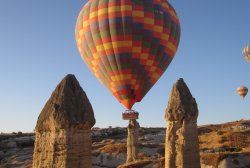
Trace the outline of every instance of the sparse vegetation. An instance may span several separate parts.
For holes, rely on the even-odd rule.
[[[199,133],[200,147],[201,151],[203,151],[201,154],[201,159],[203,163],[204,164],[214,166],[216,167],[220,161],[229,156],[233,157],[237,157],[239,153],[249,155],[248,153],[250,150],[250,135],[249,131],[250,129],[247,123],[250,123],[249,121],[245,121],[241,120],[241,121],[234,122],[230,122],[225,124],[211,125],[203,126],[199,128]],[[238,164],[239,160],[235,159],[232,161],[236,164]]]
[[[203,164],[210,165],[216,167],[217,167],[220,161],[230,156],[234,159],[235,163],[237,159],[236,159],[238,155],[238,153],[233,153],[233,154],[229,152],[226,152],[222,153],[210,153],[205,155],[203,154],[202,153],[201,158],[203,162]]]
[[[110,154],[115,153],[126,153],[127,151],[127,147],[125,143],[119,143],[115,144],[110,144],[106,145],[99,150],[102,151],[102,152]]]
[[[156,128],[158,127],[154,128],[150,128],[142,127],[140,129],[140,135],[152,134],[156,134],[164,130],[165,132],[165,128]]]
[[[150,156],[149,156],[142,152],[139,152],[138,154],[138,158],[141,160],[148,160]]]
[[[207,153],[209,154],[205,154],[201,155],[201,159],[203,163],[203,164],[208,165],[210,165],[216,167],[218,166],[219,162],[220,161],[225,158],[225,155],[224,155],[220,153]]]
[[[224,131],[218,131],[217,134],[219,135],[223,135],[224,133]]]
[[[237,133],[233,133],[229,135],[228,134],[228,139],[231,143],[231,147],[242,148],[246,147],[247,146],[246,141],[247,143],[248,137],[243,133],[245,132],[235,132]]]
[[[219,162],[225,158],[230,157],[235,165],[238,165],[240,161],[237,157],[239,155],[250,155],[250,121],[246,121],[233,122],[222,124],[215,125],[215,124],[198,127],[200,149],[201,151],[201,159],[203,164],[214,166],[218,165]],[[92,153],[93,157],[99,157],[100,155],[100,160],[111,159],[114,161],[114,153],[122,153],[126,154],[127,151],[126,140],[127,133],[126,128],[113,128],[103,129],[97,128],[91,131],[95,131],[98,133],[92,133],[95,135],[93,140]],[[147,165],[156,162],[164,167],[164,163],[165,147],[164,142],[158,143],[154,142],[154,138],[158,136],[158,133],[164,134],[165,128],[140,128],[140,133],[139,150],[138,156],[140,160],[126,167],[121,168],[141,168],[144,164]],[[15,134],[0,134],[0,141],[6,141],[16,139],[20,137],[29,136],[34,136],[33,132],[29,134],[24,133],[20,133],[16,132]],[[25,140],[21,142],[17,141],[17,147],[21,148],[32,147],[34,142]],[[8,153],[8,149],[4,148],[5,142],[0,145],[0,150],[5,156]],[[151,155],[145,151],[141,150],[143,148],[147,150],[153,150],[154,156]],[[109,157],[107,157],[101,153],[107,153]],[[163,157],[160,159],[158,158]]]

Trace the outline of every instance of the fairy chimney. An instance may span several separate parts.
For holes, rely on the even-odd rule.
[[[136,119],[130,119],[129,122],[127,130],[128,131],[127,142],[127,161],[125,162],[131,162],[137,160],[137,151],[138,153],[137,149],[139,134],[139,130],[140,126],[138,122],[137,123]]]
[[[165,115],[165,118],[167,122],[166,134],[165,153],[165,168],[200,168],[199,143],[197,129],[197,123],[198,111],[197,104],[195,100],[192,96],[187,86],[181,77],[173,86],[168,104]]]
[[[92,107],[84,91],[83,91],[74,75],[67,75],[58,85],[45,105],[38,118],[35,130],[35,145],[33,157],[33,168],[49,167],[54,168],[58,167],[63,168],[92,168],[91,149],[92,144],[91,139],[91,129],[95,123],[95,119]]]

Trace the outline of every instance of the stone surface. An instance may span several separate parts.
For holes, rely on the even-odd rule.
[[[170,99],[166,111],[165,116],[167,123],[166,133],[165,154],[165,168],[200,168],[199,143],[197,129],[197,124],[198,110],[197,105],[195,100],[192,96],[188,88],[183,79],[179,79],[174,85],[171,92]]]
[[[125,162],[131,162],[137,160],[138,157],[137,154],[138,156],[137,145],[138,147],[139,132],[140,125],[139,124],[135,119],[131,119],[130,121],[129,119],[128,130],[127,128],[128,133],[127,140],[127,161]]]
[[[229,156],[221,161],[218,165],[218,168],[249,168],[250,166],[250,155],[237,154],[239,155],[232,157],[233,156]]]
[[[74,76],[75,75],[67,75],[58,85],[52,94],[39,116],[35,130],[35,144],[33,158],[33,168],[50,167],[70,168],[74,167],[81,168],[91,168],[92,164],[91,155],[91,148],[92,144],[91,139],[91,129],[95,123],[94,113],[93,112],[92,107],[85,93]]]

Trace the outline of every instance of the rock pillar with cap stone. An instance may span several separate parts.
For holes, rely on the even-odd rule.
[[[183,79],[179,79],[173,86],[168,104],[165,115],[165,118],[167,122],[166,134],[165,151],[165,168],[200,168],[199,142],[198,138],[197,127],[197,123],[198,111],[197,104],[195,100],[192,96],[188,88]]]
[[[137,160],[137,155],[138,153],[137,148],[139,136],[139,130],[140,126],[138,122],[137,123],[136,119],[130,119],[129,122],[127,130],[128,131],[127,142],[127,161],[125,162],[131,162]]]
[[[91,139],[91,129],[95,123],[95,119],[92,107],[84,91],[83,91],[74,75],[67,75],[58,85],[45,105],[38,118],[35,130],[35,144],[33,158],[33,168],[40,168],[44,167],[57,168],[92,168],[92,159],[91,148],[92,144]]]

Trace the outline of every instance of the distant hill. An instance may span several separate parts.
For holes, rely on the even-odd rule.
[[[201,158],[204,164],[208,165],[212,165],[214,167],[218,166],[223,159],[227,158],[231,159],[232,163],[234,163],[234,166],[241,167],[250,167],[250,120],[242,120],[220,124],[213,124],[200,126],[198,129],[199,135],[199,139],[201,155]],[[241,159],[246,156],[248,162],[244,164],[245,160]]]
[[[250,167],[250,120],[242,120],[220,124],[215,124],[203,125],[198,127],[201,160],[203,168],[216,168],[214,167],[223,168],[245,168]],[[93,168],[104,168],[117,167],[125,162],[126,158],[126,138],[127,132],[126,128],[115,127],[117,128],[93,128],[92,133],[93,143],[92,147],[93,161]],[[0,168],[31,168],[34,140],[34,133],[26,133],[17,132],[19,133],[4,134],[0,134]],[[162,168],[164,167],[165,137],[165,128],[146,128],[142,127],[140,130],[140,134],[139,155],[141,160],[127,165],[120,166],[120,168],[134,168],[139,166],[141,168],[147,167]]]

